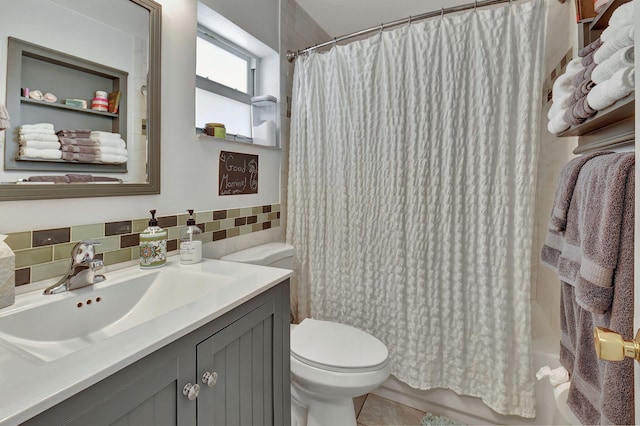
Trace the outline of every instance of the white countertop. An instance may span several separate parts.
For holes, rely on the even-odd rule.
[[[13,425],[21,423],[70,397],[164,346],[186,335],[288,278],[292,274],[290,270],[206,259],[196,265],[180,265],[178,257],[173,256],[164,268],[180,268],[226,275],[235,278],[234,282],[191,303],[119,334],[51,362],[37,361],[0,346],[0,425]],[[108,283],[110,277],[121,277],[139,268],[135,266],[106,273],[107,281],[95,285],[95,287]],[[42,318],[34,327],[56,327],[55,318]],[[16,296],[17,304],[22,297],[33,297],[34,292]],[[59,295],[42,295],[47,298],[54,298]],[[85,289],[74,290],[79,293]]]

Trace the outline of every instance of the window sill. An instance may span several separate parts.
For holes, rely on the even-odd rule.
[[[235,139],[235,135],[227,135],[227,138],[219,138],[207,135],[208,134],[203,133],[201,129],[196,129],[196,137],[198,141],[223,142],[227,142],[244,145],[251,146],[263,149],[281,151],[281,148],[278,146],[269,146],[257,144],[254,144],[251,139],[245,138],[241,138],[243,140]]]

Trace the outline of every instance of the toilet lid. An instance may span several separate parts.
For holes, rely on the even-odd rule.
[[[333,322],[317,320],[307,318],[291,331],[291,354],[301,362],[320,368],[333,371],[343,371],[356,372],[375,371],[386,365],[388,357],[387,347],[379,340],[373,336],[359,329],[346,325]]]

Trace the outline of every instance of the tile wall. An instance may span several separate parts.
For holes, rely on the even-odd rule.
[[[71,248],[80,240],[91,240],[101,243],[95,248],[97,257],[103,260],[106,266],[138,259],[139,255],[139,234],[148,226],[149,218],[137,218],[123,221],[63,227],[54,229],[34,230],[8,234],[5,241],[15,253],[16,257],[15,281],[17,286],[23,285],[63,275],[68,271]],[[280,203],[223,210],[196,212],[195,217],[197,224],[203,232],[203,243],[211,242],[264,230],[280,226]],[[180,232],[186,224],[188,213],[158,217],[158,225],[168,231],[168,252],[177,250]]]

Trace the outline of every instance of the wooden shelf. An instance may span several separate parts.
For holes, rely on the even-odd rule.
[[[573,126],[558,135],[559,137],[580,136],[586,135],[613,124],[620,121],[627,119],[635,115],[635,95],[632,93],[604,110],[598,111],[597,114],[578,125]]]
[[[608,26],[609,20],[614,10],[618,7],[625,3],[626,3],[632,0],[613,0],[603,8],[599,14],[594,18],[590,25],[589,29],[592,31],[599,31],[604,30]]]
[[[118,118],[118,114],[94,110],[86,108],[80,108],[64,104],[59,103],[55,103],[32,99],[31,98],[21,97],[20,99],[21,103],[32,104],[45,107],[56,108],[78,112],[97,115],[114,118]]]

